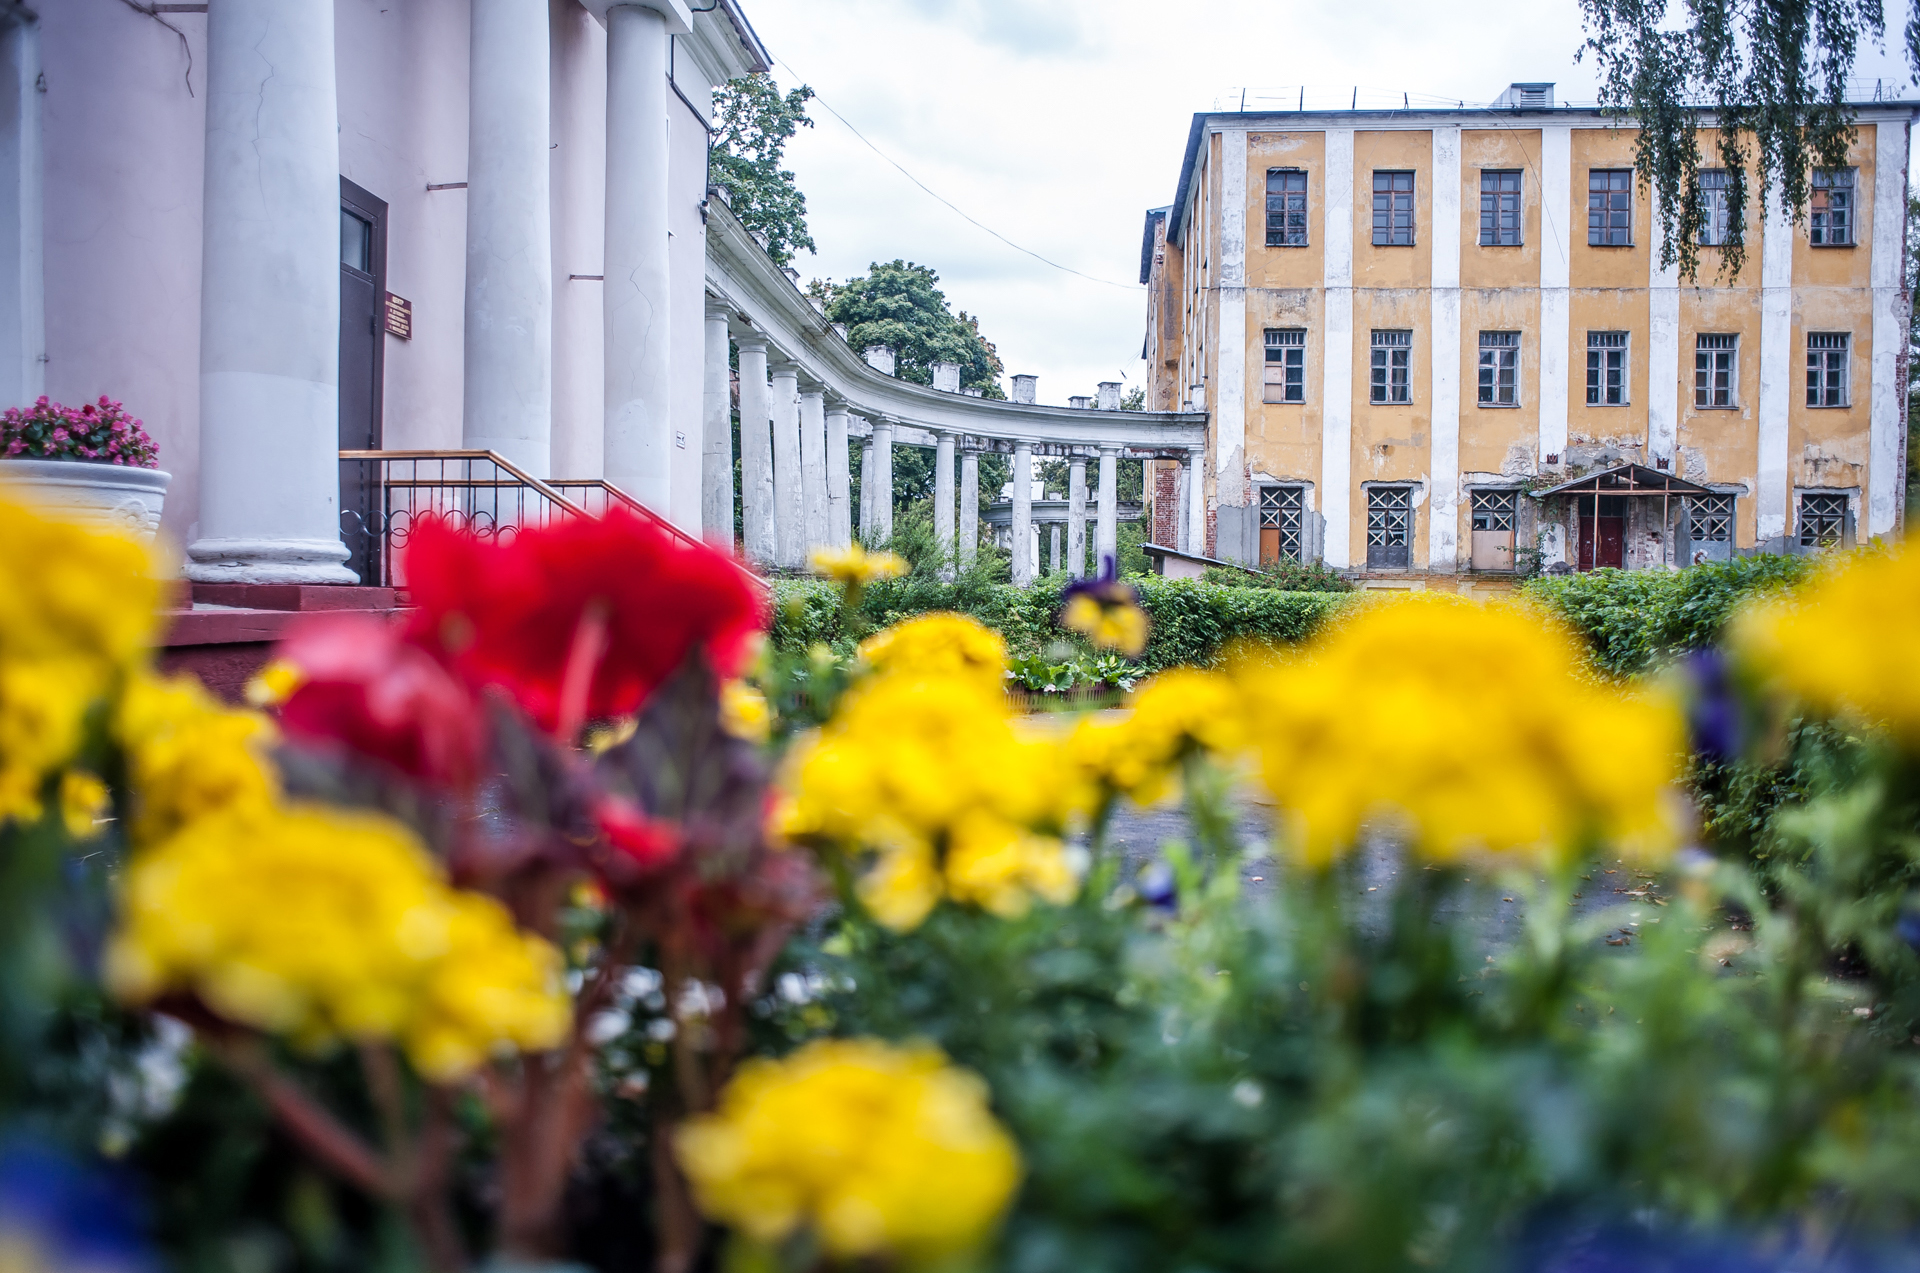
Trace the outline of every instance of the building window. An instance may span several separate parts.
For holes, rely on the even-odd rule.
[[[1407,330],[1373,330],[1371,342],[1371,385],[1370,402],[1378,404],[1410,404],[1410,376],[1411,332]]]
[[[1631,229],[1632,169],[1591,169],[1589,177],[1589,244],[1599,246],[1631,246]]]
[[[1731,408],[1736,406],[1738,336],[1734,334],[1703,334],[1696,336],[1695,406],[1701,408]]]
[[[1517,387],[1520,336],[1518,332],[1483,332],[1479,333],[1478,405],[1494,407],[1518,405]]]
[[[1265,334],[1264,401],[1268,403],[1300,403],[1304,401],[1304,359],[1305,329],[1266,329]]]
[[[1404,569],[1410,565],[1413,527],[1411,487],[1374,487],[1368,491],[1367,564],[1369,568]]]
[[[1306,246],[1308,242],[1307,219],[1307,172],[1299,169],[1269,169],[1267,176],[1266,246]]]
[[[1810,243],[1816,246],[1849,246],[1853,244],[1855,168],[1815,169],[1811,175],[1810,208]]]
[[[1471,492],[1471,533],[1470,566],[1472,570],[1513,571],[1517,510],[1517,492],[1513,490],[1486,490]]]
[[[1730,543],[1732,536],[1735,496],[1729,495],[1695,496],[1689,502],[1688,527],[1690,540],[1695,543]]]
[[[1702,220],[1699,233],[1699,244],[1707,246],[1720,246],[1726,243],[1731,205],[1731,182],[1727,170],[1702,170],[1699,175],[1702,210]]]
[[[1521,208],[1522,174],[1521,170],[1481,170],[1480,232],[1479,243],[1484,246],[1521,245]]]
[[[1848,364],[1850,336],[1846,333],[1809,333],[1807,337],[1807,406],[1812,407],[1847,407],[1849,383]]]
[[[1373,245],[1411,246],[1414,242],[1414,173],[1409,171],[1376,170],[1373,175]]]
[[[1586,405],[1620,406],[1628,403],[1628,333],[1589,331],[1588,336]]]
[[[1260,489],[1260,564],[1265,565],[1284,560],[1301,561],[1304,555],[1304,488],[1299,486],[1267,486]]]
[[[1799,500],[1799,542],[1803,548],[1822,548],[1841,545],[1845,539],[1848,499],[1845,493],[1801,493]]]

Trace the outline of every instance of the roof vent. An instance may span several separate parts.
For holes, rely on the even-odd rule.
[[[1513,83],[1494,100],[1492,106],[1518,109],[1551,109],[1554,105],[1554,84],[1550,82],[1534,82],[1530,83]]]

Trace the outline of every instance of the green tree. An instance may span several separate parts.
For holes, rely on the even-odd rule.
[[[1854,131],[1846,87],[1862,34],[1883,42],[1886,24],[1881,0],[1683,0],[1681,16],[1669,20],[1670,0],[1581,0],[1586,38],[1580,54],[1593,53],[1601,73],[1601,106],[1637,125],[1636,166],[1641,180],[1659,195],[1660,260],[1694,279],[1706,209],[1698,177],[1704,159],[1697,130],[1708,114],[1721,130],[1714,163],[1728,171],[1729,218],[1721,266],[1729,278],[1744,262],[1747,213],[1757,191],[1761,207],[1781,197],[1796,219],[1804,214],[1809,194],[1809,167],[1842,166]],[[1905,30],[1908,61],[1920,77],[1920,14],[1918,7]]]
[[[889,263],[873,263],[867,276],[838,283],[818,279],[809,285],[809,293],[825,301],[828,318],[848,326],[848,341],[856,351],[883,344],[895,352],[897,377],[923,385],[932,384],[932,365],[941,361],[960,364],[962,388],[980,388],[987,398],[1005,398],[998,381],[1003,369],[994,345],[980,334],[977,318],[962,311],[956,314],[938,286],[939,278],[934,269],[898,259]]]
[[[806,226],[806,198],[797,186],[794,172],[781,168],[785,146],[801,126],[811,128],[814,122],[806,117],[806,103],[815,93],[805,84],[781,95],[770,74],[758,73],[730,80],[714,93],[716,130],[709,156],[709,181],[726,189],[733,212],[749,230],[766,235],[768,256],[784,266],[800,248],[812,251],[816,245]]]

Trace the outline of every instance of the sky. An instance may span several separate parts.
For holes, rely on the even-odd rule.
[[[899,258],[934,267],[953,308],[975,314],[1011,374],[1037,373],[1040,401],[1061,405],[1106,379],[1141,384],[1146,293],[1137,284],[1144,212],[1172,201],[1192,114],[1264,88],[1294,105],[1303,86],[1309,105],[1346,106],[1357,90],[1362,104],[1487,102],[1513,81],[1554,81],[1560,100],[1591,101],[1597,93],[1593,62],[1575,63],[1582,34],[1577,0],[1383,0],[1359,8],[1297,0],[1216,0],[1192,5],[1143,0],[744,0],[746,14],[772,55],[783,88],[804,82],[819,94],[786,156],[806,199],[817,254],[795,258],[803,279],[863,275],[871,262]],[[1895,37],[1884,53],[1864,41],[1854,77],[1907,82],[1897,49],[1902,0],[1888,0]]]

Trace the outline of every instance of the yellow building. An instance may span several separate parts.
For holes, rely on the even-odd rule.
[[[1148,212],[1140,273],[1148,288],[1149,409],[1209,412],[1204,546],[1179,531],[1198,519],[1155,516],[1190,551],[1248,563],[1292,556],[1368,573],[1510,571],[1536,553],[1543,569],[1680,565],[1762,547],[1780,550],[1898,533],[1904,500],[1907,300],[1903,286],[1910,105],[1861,103],[1847,167],[1814,173],[1814,203],[1801,223],[1751,210],[1742,270],[1722,275],[1723,212],[1708,229],[1695,284],[1658,265],[1656,213],[1633,171],[1635,133],[1590,110],[1553,106],[1552,85],[1515,85],[1489,109],[1208,113],[1195,116],[1174,204]],[[1152,485],[1159,501],[1188,499],[1170,470]],[[1702,171],[1710,199],[1724,200],[1724,172]]]

